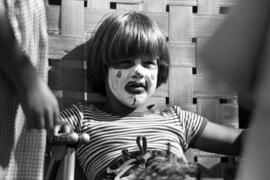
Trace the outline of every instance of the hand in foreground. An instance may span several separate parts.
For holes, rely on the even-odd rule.
[[[46,83],[39,76],[39,74],[31,62],[29,58],[21,48],[17,41],[15,37],[7,16],[6,7],[2,0],[0,2],[0,22],[1,26],[0,31],[0,45],[1,49],[0,54],[0,70],[4,72],[16,88],[20,102],[21,102],[24,113],[26,117],[26,124],[28,128],[42,129],[46,129],[48,130],[53,128],[57,121],[59,115],[58,102]]]
[[[59,110],[57,99],[44,81],[38,79],[34,82],[30,83],[31,85],[30,84],[25,92],[20,95],[19,96],[21,101],[22,107],[26,117],[26,127],[30,129],[43,129],[52,130],[55,125],[58,124]]]
[[[51,146],[52,154],[54,159],[56,160],[60,160],[66,155],[67,151],[67,147],[76,148],[84,144],[86,144],[90,142],[90,136],[86,133],[80,133],[72,132],[72,131],[70,127],[67,123],[61,122],[61,123],[56,125],[53,130],[53,134],[49,134],[48,145]]]

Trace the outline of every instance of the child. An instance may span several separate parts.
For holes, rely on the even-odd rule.
[[[78,148],[77,152],[80,163],[86,175],[90,179],[101,179],[111,174],[115,174],[119,179],[132,164],[132,158],[141,153],[141,159],[148,160],[146,150],[151,152],[150,156],[154,155],[160,157],[168,152],[168,143],[171,154],[182,161],[187,162],[184,153],[189,147],[193,147],[212,152],[221,153],[231,155],[238,155],[240,150],[240,142],[238,140],[242,131],[238,129],[229,128],[213,123],[198,115],[183,110],[177,106],[170,106],[162,110],[157,110],[152,107],[146,105],[149,98],[162,83],[166,82],[169,71],[169,55],[165,39],[157,25],[145,15],[137,12],[128,12],[120,14],[112,14],[105,19],[98,28],[91,40],[88,62],[88,74],[89,80],[94,86],[94,90],[101,92],[107,97],[104,104],[95,103],[87,105],[81,103],[72,106],[61,113],[61,119],[69,124],[74,131],[79,132],[87,132],[90,136],[91,142]],[[130,156],[129,161],[124,165],[119,158],[123,157],[122,153],[125,157]]]

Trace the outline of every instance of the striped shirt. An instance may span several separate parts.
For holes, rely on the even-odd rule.
[[[138,135],[147,137],[147,150],[161,150],[166,151],[168,142],[171,146],[171,153],[175,154],[178,157],[186,160],[184,153],[194,142],[205,126],[207,121],[202,117],[194,113],[182,110],[179,106],[171,106],[162,111],[157,111],[153,114],[142,116],[130,116],[122,117],[109,114],[99,109],[93,105],[76,104],[68,108],[61,113],[61,119],[69,124],[75,132],[82,133],[88,133],[91,139],[90,143],[79,147],[77,151],[78,158],[83,169],[89,180],[94,180],[101,171],[108,167],[109,164],[118,157],[122,155],[122,150],[126,148],[129,151],[139,151],[138,147],[136,143],[136,138]]]

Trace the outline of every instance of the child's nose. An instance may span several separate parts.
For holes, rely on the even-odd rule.
[[[133,77],[136,78],[143,78],[144,76],[144,70],[142,69],[144,69],[142,65],[138,64],[139,65],[136,65],[134,69],[134,73]]]

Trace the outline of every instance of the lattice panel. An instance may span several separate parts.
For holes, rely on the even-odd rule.
[[[162,107],[169,103],[179,105],[183,108],[200,114],[215,122],[234,127],[238,127],[238,110],[237,93],[228,88],[225,84],[214,75],[209,73],[203,66],[203,62],[198,57],[198,52],[204,43],[215,31],[226,16],[232,6],[235,4],[236,0],[90,0],[86,1],[80,0],[63,0],[57,5],[47,4],[47,17],[50,47],[49,51],[50,63],[53,67],[49,74],[50,85],[56,94],[62,108],[74,102],[81,101],[103,101],[102,95],[92,93],[91,88],[91,83],[87,83],[85,70],[86,65],[85,61],[87,54],[87,40],[93,32],[97,25],[107,13],[118,11],[131,10],[141,11],[157,22],[166,37],[171,56],[171,68],[168,83],[161,86],[151,100],[157,107]],[[201,151],[194,150],[187,153],[188,157],[192,161],[204,162],[210,169],[221,162],[223,156],[201,152]],[[221,173],[215,170],[216,176],[224,176]]]

